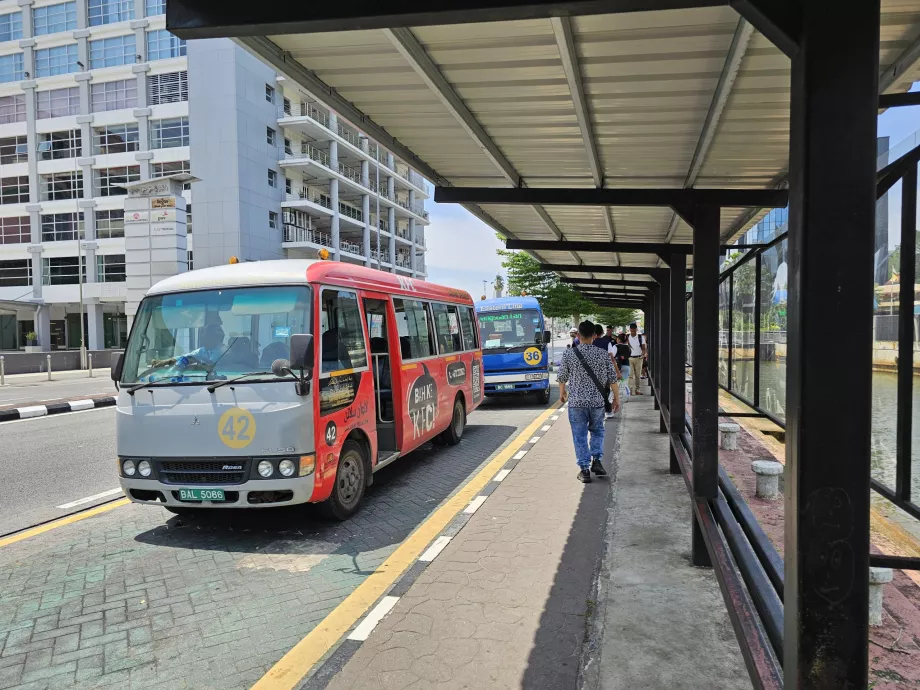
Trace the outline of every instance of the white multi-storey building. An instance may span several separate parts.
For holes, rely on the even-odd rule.
[[[186,192],[189,265],[200,267],[227,262],[232,255],[242,260],[314,256],[325,247],[334,258],[424,278],[426,181],[297,86],[229,40],[183,42],[165,31],[164,0],[0,0],[0,350],[20,348],[33,330],[44,349],[80,346],[80,264],[83,268],[84,325],[89,349],[118,347],[124,344],[129,319],[125,314],[132,249],[125,239],[123,184],[187,171],[199,178]]]

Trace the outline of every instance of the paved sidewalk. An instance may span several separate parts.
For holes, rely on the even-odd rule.
[[[683,542],[690,538],[688,497],[662,487],[663,482],[682,489],[682,478],[668,476],[665,436],[652,436],[649,429],[658,422],[649,396],[626,404],[625,417],[608,423],[604,459],[612,477],[585,486],[577,482],[572,441],[565,411],[397,602],[327,685],[317,676],[306,687],[327,687],[332,690],[434,688],[570,690],[580,686],[605,688],[750,688],[747,677],[712,571],[691,568]],[[636,438],[649,445],[647,452],[620,454],[621,436],[632,447]],[[617,511],[621,493],[630,495],[622,509],[634,513],[633,519]],[[679,571],[676,577],[654,576],[656,567]],[[616,665],[631,657],[636,657],[620,677]],[[673,542],[662,538],[662,530],[680,532]],[[633,580],[624,562],[641,564],[632,574],[641,578]],[[656,512],[659,500],[676,502]]]

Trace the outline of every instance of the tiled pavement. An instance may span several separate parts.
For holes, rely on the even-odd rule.
[[[471,416],[466,439],[456,448],[422,450],[378,473],[361,512],[347,523],[320,522],[310,510],[292,509],[224,514],[201,520],[181,520],[156,507],[130,505],[0,549],[0,688],[170,688],[246,688],[258,679],[381,563],[412,530],[535,417],[543,408],[525,403],[488,405]]]
[[[592,624],[594,581],[602,558],[606,513],[615,481],[619,420],[607,423],[605,450],[610,478],[579,484],[568,422],[564,412],[417,580],[328,686],[330,690],[429,688],[529,688],[570,690],[577,687],[584,641]]]

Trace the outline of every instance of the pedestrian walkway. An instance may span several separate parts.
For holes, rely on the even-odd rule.
[[[751,687],[713,572],[689,566],[690,509],[682,478],[668,474],[667,438],[657,432],[658,423],[651,397],[633,398],[619,417],[608,423],[604,457],[611,477],[583,485],[576,480],[573,444],[564,411],[418,578],[398,599],[385,602],[392,608],[339,669],[324,667],[305,687],[338,690],[424,688],[572,689],[580,686],[607,690],[669,687],[738,689]]]

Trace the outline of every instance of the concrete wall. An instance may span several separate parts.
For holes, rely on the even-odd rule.
[[[18,374],[47,372],[47,357],[50,353],[52,360],[52,376],[54,371],[67,371],[80,369],[79,363],[80,355],[78,349],[68,351],[61,351],[37,353],[5,352],[0,352],[0,356],[4,357],[5,374],[9,375]],[[94,369],[109,369],[113,353],[124,352],[121,350],[91,350]]]
[[[233,256],[248,260],[285,258],[282,248],[281,198],[284,192],[284,174],[278,166],[278,148],[267,144],[266,127],[278,130],[278,142],[282,137],[277,122],[277,105],[267,102],[265,95],[266,84],[277,89],[276,72],[228,39],[191,40],[188,45],[189,89],[196,96],[190,100],[191,172],[203,181],[195,184],[194,215],[194,267],[199,268],[224,264]],[[268,169],[277,171],[277,186],[273,188],[268,185]],[[275,229],[269,228],[269,211],[279,214]]]

